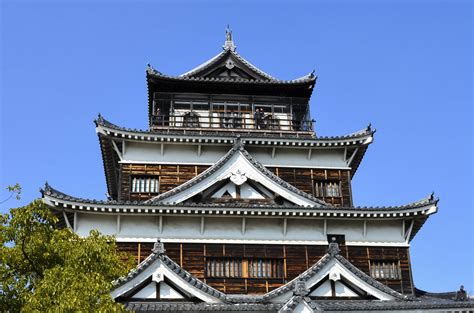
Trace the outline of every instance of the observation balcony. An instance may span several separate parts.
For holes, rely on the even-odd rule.
[[[310,135],[314,133],[313,130],[314,120],[298,120],[290,118],[286,113],[262,113],[258,114],[244,113],[196,111],[189,111],[185,112],[177,112],[171,115],[151,115],[151,130],[162,130],[167,129],[175,131],[179,130],[188,131],[219,131],[241,133],[249,133],[253,132],[266,133],[298,133]]]
[[[309,110],[308,99],[304,98],[290,97],[265,96],[225,95],[188,93],[174,93],[154,92],[152,105],[150,109],[150,130],[162,130],[167,129],[175,131],[221,132],[250,133],[260,132],[265,133],[290,133],[300,135],[314,135],[314,121],[309,116]]]

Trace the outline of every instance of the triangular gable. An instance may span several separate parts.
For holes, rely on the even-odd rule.
[[[135,269],[131,271],[127,277],[124,277],[114,282],[116,286],[111,293],[112,298],[121,301],[127,301],[148,300],[153,299],[157,301],[185,301],[213,303],[222,303],[226,296],[217,290],[200,281],[190,274],[169,258],[166,254],[162,243],[157,242],[154,247],[150,256],[146,259]]]
[[[225,180],[221,183],[216,183],[217,187],[215,190],[211,189],[203,193],[204,197],[207,198],[218,199],[224,197],[229,197],[233,199],[249,199],[262,200],[272,196],[272,193],[267,189],[266,189],[259,184],[255,182],[247,181],[240,184],[234,182],[230,180]]]
[[[408,298],[374,279],[363,272],[353,265],[339,254],[340,250],[336,242],[330,244],[328,253],[319,261],[303,273],[289,283],[270,292],[263,296],[267,301],[278,303],[289,301],[295,294],[307,297],[311,299],[326,298],[361,298],[383,300],[407,300]]]
[[[183,203],[188,200],[205,192],[211,188],[217,183],[229,180],[235,184],[254,183],[258,184],[262,186],[262,191],[269,190],[274,196],[279,197],[293,204],[306,207],[311,207],[330,206],[330,205],[296,188],[283,180],[271,172],[255,159],[244,149],[240,139],[237,139],[236,145],[222,158],[215,164],[199,175],[185,183],[171,190],[146,201],[146,203],[155,204],[170,204]]]
[[[222,54],[219,58],[215,60],[205,68],[201,70],[194,73],[191,77],[198,77],[209,78],[213,77],[226,78],[237,78],[251,80],[267,80],[270,78],[268,76],[264,76],[260,73],[263,71],[257,71],[253,68],[247,65],[249,63],[245,61],[244,63],[242,60],[243,58],[239,56],[234,52],[227,50],[226,53]]]
[[[313,298],[342,297],[354,299],[359,298],[366,298],[367,294],[362,290],[353,284],[347,281],[342,277],[342,279],[334,280],[329,279],[329,275],[325,279],[321,280],[316,286],[312,287],[312,290],[308,293],[309,297]]]
[[[253,65],[242,57],[236,52],[231,49],[227,49],[190,71],[181,75],[181,77],[204,78],[209,78],[213,77],[218,78],[236,78],[250,80],[276,80],[276,79]]]

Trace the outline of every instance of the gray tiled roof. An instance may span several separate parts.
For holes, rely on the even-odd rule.
[[[87,204],[117,207],[117,208],[129,206],[131,205],[144,207],[151,206],[150,204],[142,201],[128,201],[106,200],[100,200],[75,197],[57,190],[52,187],[46,182],[44,187],[40,189],[43,197],[47,196],[55,199],[87,205]],[[397,206],[351,207],[336,207],[328,205],[316,208],[321,210],[342,211],[372,212],[389,211],[404,211],[412,209],[422,208],[430,204],[437,205],[438,199],[431,195],[424,199],[404,205]],[[236,208],[265,209],[292,209],[296,210],[302,208],[299,206],[283,206],[267,204],[237,203],[197,203],[193,204],[181,203],[179,204],[159,204],[160,207],[169,208],[206,208],[217,209]]]
[[[100,200],[75,197],[62,192],[52,187],[47,183],[45,183],[44,187],[40,189],[43,197],[47,196],[58,200],[62,200],[70,202],[74,202],[85,205],[89,204],[118,207],[116,208],[133,205],[145,207],[150,206],[150,204],[142,201],[131,201],[125,200],[121,201],[113,200]],[[385,211],[405,211],[407,210],[421,208],[431,204],[435,205],[439,200],[432,195],[417,201],[403,205],[396,206],[360,207],[362,206],[352,207],[335,207],[330,205],[319,207],[317,208],[322,210],[341,211],[372,212]],[[164,203],[159,205],[160,207],[169,208],[204,208],[202,209],[209,208],[213,209],[224,208],[238,208],[267,209],[276,209],[280,208],[289,209],[301,209],[301,206],[286,206],[282,207],[278,205],[266,204],[244,203],[189,203],[168,204]]]
[[[153,77],[164,78],[170,80],[182,81],[211,82],[231,83],[232,84],[238,83],[249,84],[264,84],[268,85],[295,84],[313,84],[317,78],[308,76],[304,78],[300,78],[295,80],[273,80],[269,79],[263,80],[261,79],[251,80],[240,78],[230,79],[226,78],[208,77],[185,77],[166,75],[153,69],[147,69],[147,74]]]
[[[188,81],[204,81],[209,82],[209,81],[234,83],[269,84],[287,84],[310,83],[314,83],[316,76],[312,73],[296,79],[290,80],[280,80],[259,69],[241,56],[236,52],[229,49],[226,49],[208,61],[192,70],[178,76],[167,75],[160,72],[155,69],[149,64],[147,68],[147,75],[175,80]],[[207,77],[195,76],[199,73],[211,68],[216,64],[228,57],[232,57],[239,61],[249,70],[264,78],[256,79],[250,79],[236,78],[228,79],[230,78]]]
[[[200,65],[189,71],[183,74],[179,75],[179,77],[191,77],[197,74],[210,68],[215,64],[221,61],[227,56],[231,55],[237,59],[241,62],[247,67],[253,71],[269,80],[279,81],[276,78],[261,70],[249,62],[233,49],[225,49],[214,57]]]
[[[302,296],[298,296],[296,295],[291,298],[282,308],[280,312],[285,313],[290,313],[294,312],[294,311],[300,303],[306,303],[313,311],[315,313],[323,312],[323,311],[320,307],[316,301],[311,301],[311,299],[307,297]]]
[[[432,309],[470,309],[470,310],[474,309],[474,301],[464,302],[458,302],[450,300],[417,298],[412,301],[395,300],[391,301],[360,300],[318,300],[314,301],[325,311],[359,311],[364,312],[368,311],[389,310],[414,310],[423,309],[427,310]]]
[[[112,123],[99,114],[98,118],[93,121],[97,127],[100,126],[119,131],[136,133],[138,135],[142,136],[157,135],[186,135],[188,137],[204,138],[209,137],[228,137],[232,139],[236,137],[233,133],[219,131],[213,132],[210,130],[202,131],[198,130],[194,131],[188,131],[184,134],[183,131],[161,130],[152,130],[154,131],[132,128],[123,127]],[[322,141],[345,140],[355,139],[372,135],[377,131],[370,126],[363,129],[346,135],[336,136],[310,136],[312,137],[303,136],[293,133],[274,133],[264,132],[238,133],[242,140],[257,138],[268,139],[295,139],[303,141]]]
[[[357,311],[361,312],[374,311],[423,310],[463,309],[470,312],[474,309],[474,301],[466,302],[444,301],[429,299],[417,299],[417,301],[406,301],[400,300],[388,301],[366,300],[313,300],[308,302],[309,305],[324,312],[339,311]],[[196,304],[188,303],[173,303],[151,302],[129,302],[124,305],[128,309],[135,312],[180,312],[182,311],[195,312],[223,311],[228,312],[251,311],[257,311],[276,312],[282,308],[283,304],[277,303],[273,304],[269,303],[258,303],[248,304],[244,303],[238,304],[214,304],[200,303]],[[299,298],[295,300],[295,304],[299,304]]]

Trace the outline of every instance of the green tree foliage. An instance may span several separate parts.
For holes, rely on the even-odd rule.
[[[81,238],[68,229],[59,229],[55,226],[58,220],[44,203],[38,199],[27,206],[10,210],[10,214],[0,214],[0,240],[2,244],[0,252],[0,311],[17,312],[21,311],[32,312],[70,312],[81,311],[86,312],[105,311],[124,312],[123,306],[114,302],[109,293],[112,287],[111,282],[118,277],[126,274],[133,265],[132,259],[126,255],[117,253],[114,237],[100,235],[97,231],[92,231],[88,238]]]
[[[9,193],[10,195],[5,199],[0,201],[0,204],[2,204],[6,202],[11,199],[14,195],[17,200],[20,200],[21,198],[21,191],[22,193],[21,185],[18,183],[14,184],[16,185],[10,185],[6,187],[6,189]]]

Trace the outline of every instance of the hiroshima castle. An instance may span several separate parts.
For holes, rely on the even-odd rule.
[[[417,289],[410,259],[410,243],[431,215],[436,213],[438,200],[432,194],[423,199],[397,206],[363,207],[353,204],[352,180],[369,146],[373,143],[375,131],[370,125],[347,135],[327,137],[318,137],[310,111],[310,99],[317,82],[314,72],[292,80],[280,80],[256,67],[238,53],[229,29],[221,52],[196,68],[177,76],[166,75],[148,64],[146,71],[148,98],[148,128],[144,131],[116,125],[99,115],[95,122],[107,186],[108,200],[94,200],[66,194],[46,184],[42,191],[42,198],[60,219],[59,227],[68,227],[80,236],[87,236],[94,228],[106,235],[115,235],[118,248],[134,255],[138,266],[127,275],[114,281],[111,297],[131,311],[141,312],[393,312],[474,312],[474,302],[462,287],[457,292],[433,293]]]

